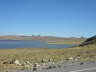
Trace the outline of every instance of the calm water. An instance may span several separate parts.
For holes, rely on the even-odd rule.
[[[38,40],[0,40],[0,48],[66,48],[74,46],[73,45],[67,44],[48,44],[42,41]]]

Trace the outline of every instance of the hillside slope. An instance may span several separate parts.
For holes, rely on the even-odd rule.
[[[90,45],[91,44],[96,44],[96,35],[94,36],[89,38],[80,44],[80,46]]]

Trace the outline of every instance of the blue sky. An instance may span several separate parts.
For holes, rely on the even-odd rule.
[[[76,36],[74,37],[86,36],[88,37],[96,34],[96,0],[0,0],[0,35],[38,35],[51,36],[49,35],[54,36],[71,37]]]

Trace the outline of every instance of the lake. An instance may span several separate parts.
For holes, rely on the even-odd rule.
[[[68,48],[73,46],[75,45],[69,44],[49,44],[43,41],[39,40],[0,40],[0,48]]]

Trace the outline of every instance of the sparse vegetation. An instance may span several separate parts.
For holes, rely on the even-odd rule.
[[[26,49],[28,48],[21,49],[23,48],[19,49],[1,49],[0,52],[0,64],[1,62],[0,67],[3,67],[4,66],[3,62],[6,61],[12,60],[13,59],[17,59],[23,61],[21,60],[25,61],[26,61],[26,60],[31,62],[34,63],[39,63],[43,60],[41,59],[52,59],[53,62],[57,62],[62,60],[66,60],[70,57],[75,57],[79,55],[80,56],[80,60],[86,61],[87,60],[96,60],[96,44],[91,44],[93,45],[89,45],[81,47],[70,48],[58,49],[48,49],[44,48],[46,49],[41,48],[39,49],[34,48]],[[15,67],[19,67],[14,65],[13,67],[13,64],[8,64],[6,65],[5,63],[6,66],[10,68],[10,67],[14,68]],[[5,66],[4,68],[6,68]]]
[[[79,61],[96,60],[96,43],[92,43],[94,44],[90,44],[88,45],[82,46],[71,48],[56,49],[40,48],[25,48],[9,49],[0,49],[0,70],[5,69],[7,69],[14,68],[12,69],[17,68],[21,68],[25,66],[21,65],[23,66],[19,66],[14,64],[4,64],[2,63],[7,62],[13,60],[28,61],[34,64],[35,63],[42,63],[43,58],[44,59],[49,61],[50,59],[50,61],[55,63],[61,61],[65,61],[66,59],[66,61],[71,59],[71,60],[73,59],[74,60],[79,57],[78,61],[79,59]]]

